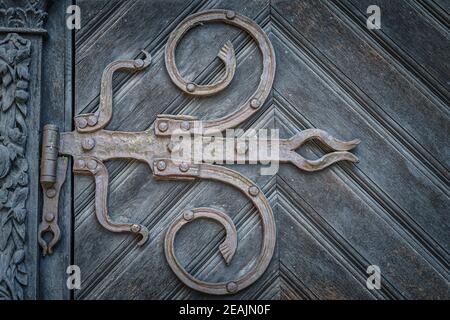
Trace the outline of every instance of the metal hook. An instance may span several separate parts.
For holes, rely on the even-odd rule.
[[[38,229],[38,241],[43,250],[43,256],[50,255],[53,253],[53,249],[60,240],[60,229],[58,225],[59,197],[61,188],[65,181],[68,164],[68,158],[64,157],[57,158],[56,179],[53,183],[47,181],[41,176],[41,183],[43,190],[43,209],[42,220]],[[44,233],[52,233],[52,237],[48,244],[43,237]]]

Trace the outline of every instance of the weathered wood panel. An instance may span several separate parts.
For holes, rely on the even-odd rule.
[[[42,95],[44,103],[42,108],[41,127],[47,124],[57,125],[61,131],[72,131],[72,125],[73,100],[72,85],[73,74],[72,65],[72,31],[66,28],[66,8],[71,4],[70,0],[64,1],[55,1],[49,9],[47,25],[48,35],[44,44],[42,79],[43,77]],[[68,266],[72,264],[72,235],[73,231],[72,188],[71,172],[68,172],[62,189],[59,210],[59,225],[62,236],[52,255],[44,257],[39,251],[39,299],[71,299],[71,293],[66,285],[67,277],[66,271]]]
[[[369,32],[365,27],[367,1],[231,1],[98,1],[80,0],[79,4],[87,14],[84,27],[77,35],[75,56],[76,64],[76,114],[97,109],[101,74],[106,65],[117,59],[137,57],[143,48],[153,55],[152,67],[138,74],[119,74],[114,80],[114,117],[108,129],[138,131],[148,129],[158,113],[187,114],[208,118],[227,114],[249,95],[257,84],[261,69],[261,57],[250,38],[235,28],[218,24],[203,25],[188,33],[180,45],[177,55],[179,69],[186,78],[205,83],[219,77],[224,70],[215,55],[226,40],[233,40],[239,63],[235,78],[229,88],[215,97],[193,99],[183,94],[171,83],[164,66],[164,46],[170,33],[180,21],[190,14],[210,8],[232,9],[257,21],[270,36],[277,56],[277,74],[272,95],[259,114],[242,127],[277,127],[285,137],[306,128],[321,128],[342,139],[360,138],[363,142],[356,152],[361,161],[357,166],[341,164],[319,173],[307,174],[285,164],[276,177],[261,177],[257,167],[233,167],[257,182],[269,199],[276,215],[278,232],[276,253],[265,275],[248,289],[228,299],[361,299],[448,298],[449,191],[448,182],[449,149],[447,140],[449,124],[448,88],[449,34],[442,17],[445,2],[374,1],[383,9],[382,30]],[[213,298],[184,287],[168,267],[163,252],[164,236],[168,226],[185,209],[207,205],[221,209],[232,217],[238,230],[239,248],[232,264],[227,268],[218,253],[218,245],[223,238],[223,231],[214,224],[203,221],[186,226],[176,239],[177,257],[189,271],[203,279],[214,281],[228,280],[243,272],[254,256],[261,237],[260,222],[251,205],[234,189],[215,183],[155,182],[148,168],[135,162],[118,161],[108,164],[110,175],[110,212],[115,220],[142,223],[150,229],[150,242],[138,249],[132,236],[108,233],[97,224],[93,210],[93,186],[90,178],[76,177],[74,186],[75,226],[74,256],[83,273],[83,288],[74,295],[79,299],[196,299]],[[381,291],[371,291],[366,288],[366,269],[371,263],[380,266],[383,278]],[[312,144],[300,152],[311,158],[323,153],[320,146]]]
[[[44,83],[41,77],[46,12],[48,2],[43,0],[30,3],[19,0],[1,2],[0,15],[0,162],[0,300],[36,299],[38,295],[39,277],[39,261],[37,239],[37,228],[39,221],[39,151],[39,137],[41,110],[41,91]]]

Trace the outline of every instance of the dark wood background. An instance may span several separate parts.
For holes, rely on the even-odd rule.
[[[233,166],[258,183],[271,202],[277,222],[277,248],[271,264],[263,277],[248,289],[230,298],[237,299],[362,299],[449,298],[449,166],[450,162],[449,133],[450,42],[449,21],[450,2],[446,0],[335,0],[331,1],[281,0],[210,0],[148,0],[130,1],[108,0],[78,0],[82,10],[82,29],[75,34],[75,114],[89,112],[98,108],[101,72],[111,61],[138,57],[142,48],[152,53],[153,62],[149,70],[136,74],[119,74],[114,80],[114,118],[108,129],[136,131],[147,129],[159,113],[188,114],[209,118],[225,114],[249,96],[257,84],[261,70],[260,55],[252,40],[241,30],[221,24],[204,25],[189,32],[179,47],[177,58],[180,69],[187,78],[206,83],[220,76],[224,69],[215,55],[226,40],[232,40],[237,52],[238,69],[231,86],[219,95],[209,98],[193,99],[181,93],[170,81],[164,65],[164,47],[171,31],[190,14],[212,8],[232,9],[255,20],[269,35],[276,51],[277,71],[272,94],[260,112],[242,128],[279,128],[284,138],[306,128],[321,128],[344,140],[359,138],[362,142],[355,152],[362,161],[357,165],[343,163],[318,173],[304,173],[289,165],[282,165],[278,174],[272,177],[260,176],[259,166]],[[225,234],[216,224],[203,221],[188,225],[176,240],[177,256],[190,272],[210,281],[224,281],[243,273],[258,251],[261,240],[260,221],[252,206],[238,193],[226,186],[215,183],[155,182],[148,168],[134,161],[116,161],[108,164],[110,175],[110,211],[115,220],[144,223],[150,230],[150,241],[142,248],[137,248],[133,236],[113,234],[101,228],[95,219],[93,184],[89,177],[74,177],[74,261],[82,270],[82,290],[74,292],[77,299],[196,299],[214,298],[185,288],[170,270],[163,253],[163,239],[168,226],[186,208],[212,206],[221,209],[232,217],[238,229],[239,243],[237,254],[231,265],[227,268],[219,255],[218,246]],[[382,273],[382,289],[370,291],[366,287],[368,265],[379,265]],[[382,30],[366,29],[367,6],[380,5]],[[309,144],[301,153],[310,158],[324,153],[317,144]]]

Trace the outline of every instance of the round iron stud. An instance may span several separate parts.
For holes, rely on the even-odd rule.
[[[98,165],[96,161],[94,160],[90,160],[87,165],[88,169],[93,170],[95,170],[96,169]]]
[[[142,59],[137,59],[139,60],[135,60],[135,64],[136,68],[140,68],[144,67],[145,63]]]
[[[160,171],[164,171],[167,167],[167,165],[165,161],[159,161],[157,164],[157,169]]]
[[[185,213],[184,211],[183,218],[187,221],[191,221],[194,217],[194,213],[191,211],[186,211]]]
[[[98,121],[98,120],[97,116],[93,116],[95,115],[88,117],[87,121],[88,125],[92,127],[96,125],[97,125]]]
[[[87,138],[83,140],[82,144],[82,148],[87,151],[94,149],[95,145],[96,144],[94,139],[92,138]]]
[[[256,99],[252,99],[250,103],[250,105],[253,109],[257,109],[260,108],[261,104],[259,100],[255,98]]]
[[[130,229],[131,231],[131,232],[135,233],[139,233],[141,230],[141,226],[137,224],[133,224]]]
[[[251,186],[248,191],[251,196],[256,197],[259,193],[260,192],[258,187],[256,186]]]
[[[56,195],[56,190],[53,188],[51,188],[46,191],[46,196],[49,198],[54,198]]]
[[[87,167],[86,166],[86,162],[83,160],[78,160],[77,163],[77,167],[82,169],[83,168]]]
[[[184,162],[180,164],[179,169],[181,172],[185,172],[189,171],[190,167],[188,163]]]
[[[229,282],[226,286],[228,292],[231,293],[235,293],[237,291],[238,287],[238,285],[234,282]]]
[[[235,18],[236,16],[236,15],[235,11],[230,11],[232,10],[226,12],[226,18],[231,20]]]
[[[168,123],[164,121],[163,121],[159,123],[158,126],[159,131],[164,132],[166,132],[168,129]]]
[[[196,85],[193,83],[188,83],[186,86],[186,90],[191,93],[195,91],[196,89]]]
[[[55,215],[51,213],[47,213],[45,216],[45,218],[46,222],[50,223],[50,222],[54,221],[55,217]]]
[[[84,118],[78,118],[76,121],[77,124],[79,128],[83,129],[87,127],[88,123],[86,119]]]
[[[182,130],[187,131],[189,131],[191,126],[190,127],[190,123],[187,121],[183,121],[180,126]]]

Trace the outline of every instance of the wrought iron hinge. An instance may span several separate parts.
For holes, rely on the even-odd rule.
[[[224,283],[209,283],[201,281],[188,273],[177,260],[174,251],[174,238],[180,228],[197,219],[212,219],[224,227],[226,231],[226,239],[219,249],[226,263],[230,264],[237,247],[237,235],[234,223],[225,213],[211,208],[198,208],[187,210],[170,226],[165,238],[165,252],[169,265],[180,280],[193,289],[211,294],[233,294],[249,286],[263,274],[271,260],[275,246],[276,236],[275,220],[269,202],[257,185],[239,173],[218,164],[218,162],[235,163],[253,163],[271,161],[290,163],[304,171],[319,171],[336,162],[345,160],[353,162],[359,161],[350,151],[359,144],[358,140],[346,142],[338,140],[324,131],[317,129],[305,130],[288,139],[270,138],[263,147],[268,149],[277,146],[278,153],[265,152],[262,158],[254,155],[246,142],[240,145],[237,137],[218,137],[217,134],[236,127],[261,109],[271,90],[276,70],[275,53],[269,38],[255,22],[248,18],[227,10],[211,10],[192,15],[182,22],[170,36],[165,53],[166,66],[171,79],[179,89],[191,96],[208,96],[225,89],[232,81],[236,67],[236,58],[232,44],[228,41],[217,55],[225,64],[225,76],[216,83],[209,85],[200,85],[187,81],[180,75],[175,62],[175,48],[185,33],[196,25],[206,22],[222,22],[236,26],[248,32],[255,40],[262,54],[263,69],[259,85],[253,95],[231,114],[219,119],[203,121],[187,116],[159,115],[149,130],[142,132],[121,132],[104,130],[112,116],[112,79],[114,72],[119,70],[138,71],[148,67],[152,59],[145,51],[143,59],[115,61],[105,69],[102,78],[100,105],[96,112],[75,117],[75,131],[59,133],[55,126],[44,127],[41,178],[44,195],[43,221],[40,230],[53,232],[55,236],[48,245],[40,236],[40,242],[45,254],[50,254],[59,237],[59,230],[57,225],[59,192],[64,181],[68,155],[74,158],[73,173],[91,175],[95,181],[95,211],[99,223],[111,232],[128,232],[141,236],[138,245],[142,245],[149,239],[149,232],[145,226],[134,223],[116,223],[109,217],[107,208],[108,172],[103,162],[114,159],[136,159],[149,165],[155,178],[162,180],[196,180],[203,179],[214,180],[228,184],[240,190],[255,206],[261,218],[263,230],[263,241],[259,256],[254,264],[244,276]],[[295,151],[310,139],[317,139],[334,151],[316,160],[307,160]],[[202,148],[200,161],[193,156],[194,152],[184,152],[183,143],[173,137],[187,137],[189,149],[200,139],[200,146],[209,146],[212,142],[233,147],[225,153],[219,153],[213,148]]]
[[[43,130],[42,146],[41,169],[40,181],[43,192],[43,209],[42,220],[39,226],[38,233],[38,241],[42,248],[44,256],[52,254],[54,246],[60,241],[60,229],[58,223],[58,218],[60,191],[66,179],[66,175],[68,163],[68,158],[59,156],[59,131],[57,127],[52,125],[46,125]],[[51,233],[53,238],[47,243],[44,239],[44,233]]]

